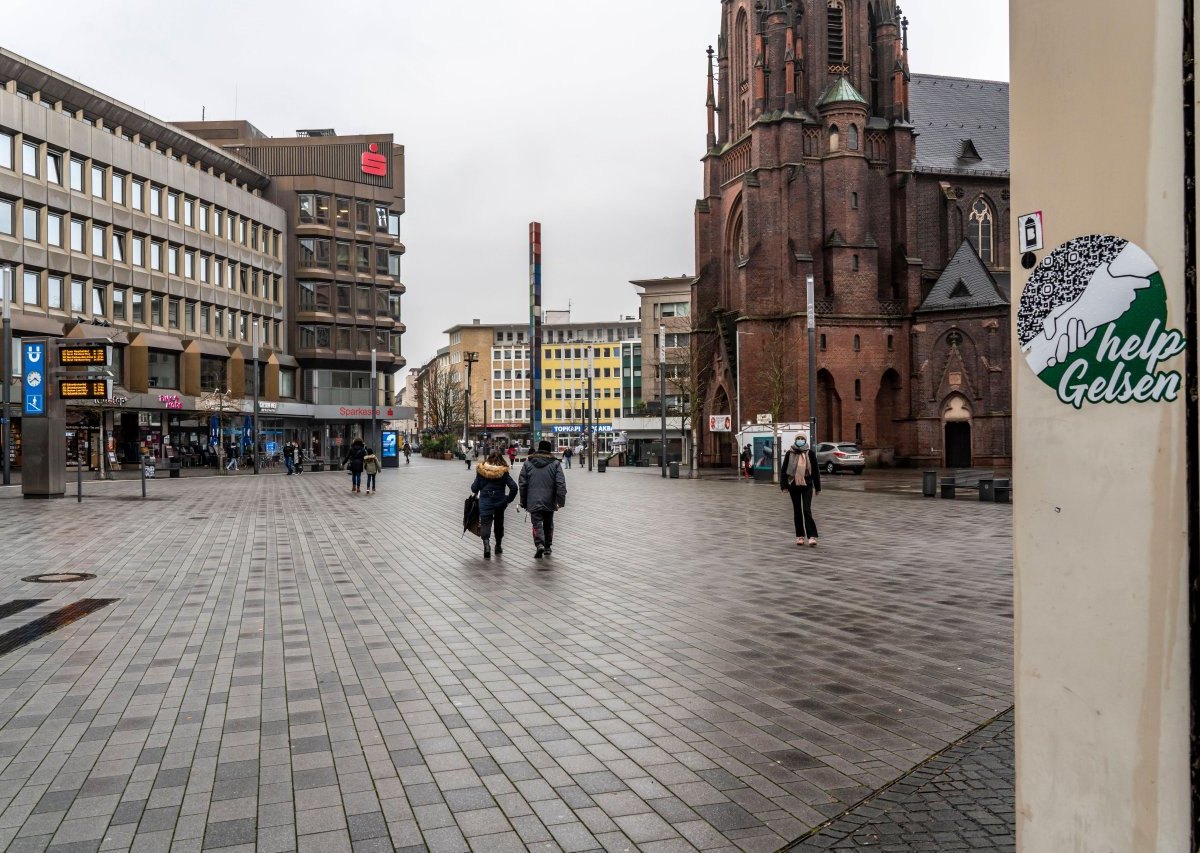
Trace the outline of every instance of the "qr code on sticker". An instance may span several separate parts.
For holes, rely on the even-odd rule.
[[[1113,262],[1129,243],[1126,239],[1110,235],[1089,235],[1072,239],[1057,248],[1043,259],[1030,278],[1021,296],[1017,321],[1019,341],[1023,347],[1042,332],[1045,318],[1061,305],[1073,303],[1083,293],[1097,270]]]

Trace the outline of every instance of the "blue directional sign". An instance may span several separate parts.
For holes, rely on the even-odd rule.
[[[23,342],[23,415],[27,417],[46,416],[46,343],[42,341]]]

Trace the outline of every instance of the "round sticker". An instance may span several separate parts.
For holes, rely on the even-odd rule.
[[[1123,238],[1105,235],[1090,235],[1073,239],[1055,249],[1038,265],[1021,296],[1017,318],[1019,342],[1028,366],[1057,393],[1059,400],[1080,410],[1084,404],[1175,401],[1183,387],[1180,372],[1160,370],[1163,363],[1183,352],[1187,343],[1181,331],[1168,328],[1167,287],[1155,263],[1143,249]]]

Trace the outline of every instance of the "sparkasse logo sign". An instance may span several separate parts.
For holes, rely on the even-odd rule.
[[[386,176],[387,172],[387,162],[385,156],[379,152],[379,147],[377,143],[370,143],[367,151],[362,152],[360,164],[361,170],[364,174],[376,176]]]

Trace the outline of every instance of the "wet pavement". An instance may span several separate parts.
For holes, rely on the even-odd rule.
[[[504,556],[484,562],[477,538],[461,538],[461,508],[470,478],[461,463],[421,461],[380,475],[381,494],[351,498],[343,473],[153,481],[142,503],[137,482],[86,482],[84,503],[7,501],[0,523],[0,633],[16,632],[87,600],[117,599],[0,654],[0,849],[29,850],[776,850],[863,802],[1011,706],[1011,507],[851,489],[840,476],[817,500],[820,548],[795,547],[788,500],[774,488],[716,480],[691,481],[573,470],[551,560],[533,560],[525,516],[510,508]],[[94,580],[40,585],[21,578],[50,572],[87,572]]]

